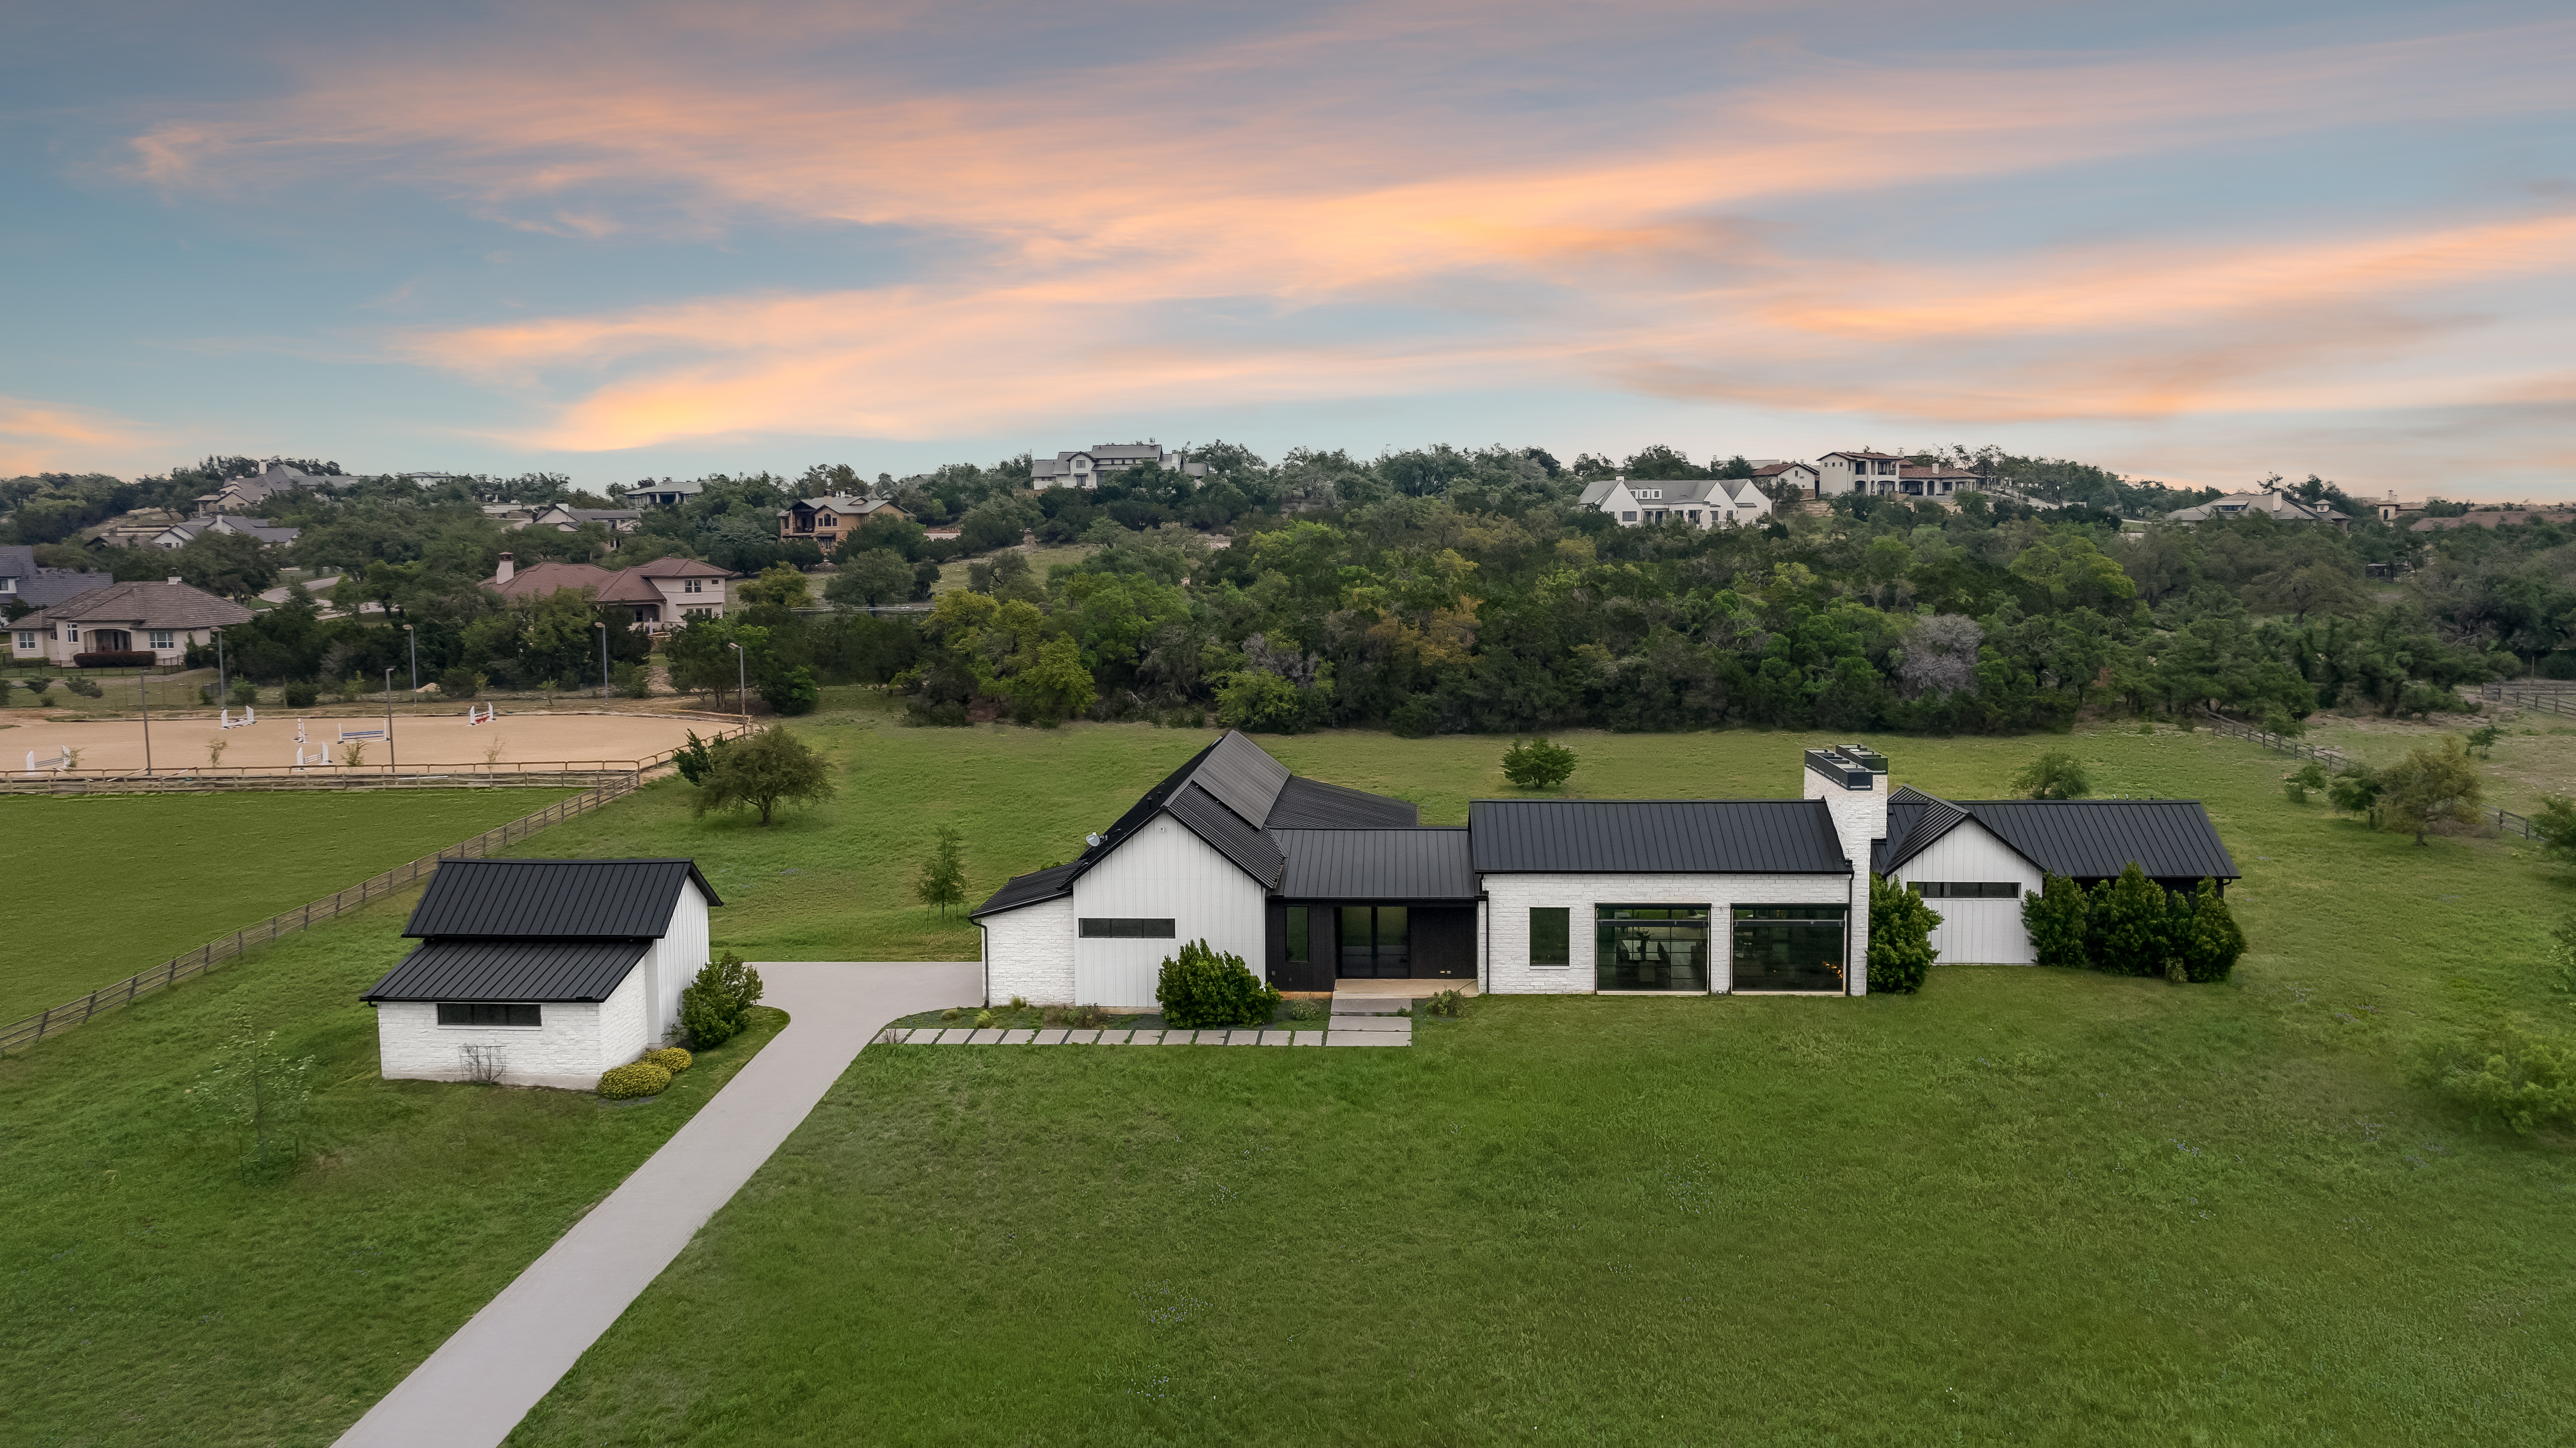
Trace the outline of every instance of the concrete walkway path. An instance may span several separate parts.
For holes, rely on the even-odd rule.
[[[479,1448],[498,1444],[784,1140],[882,1026],[901,1015],[978,999],[983,988],[979,963],[759,963],[765,1002],[789,1012],[792,1022],[657,1152],[339,1439],[340,1448]]]

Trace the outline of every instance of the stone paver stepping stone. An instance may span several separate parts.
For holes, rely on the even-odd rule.
[[[1333,1017],[1329,1024],[1332,1031],[1369,1031],[1409,1033],[1413,1024],[1408,1018],[1378,1017]]]
[[[1394,1047],[1410,1045],[1410,1038],[1386,1033],[1362,1032],[1335,1032],[1327,1036],[1322,1044],[1337,1047]]]
[[[1070,1032],[1062,1029],[1055,1030],[1039,1030],[1032,1039],[1032,1044],[1047,1045],[1064,1044]]]
[[[1122,1045],[1130,1043],[1131,1031],[1123,1029],[1102,1030],[1097,1039],[1096,1044],[1111,1044]]]
[[[1296,1032],[1289,1043],[1298,1046],[1321,1046],[1324,1042],[1324,1034],[1319,1032]]]
[[[1257,1029],[1236,1029],[1227,1033],[1226,1044],[1233,1045],[1250,1045],[1257,1044],[1262,1033]]]
[[[1291,1044],[1292,1033],[1284,1030],[1264,1030],[1258,1033],[1258,1043],[1267,1046],[1285,1046]]]
[[[992,1028],[972,1030],[965,1038],[966,1044],[1000,1044],[1008,1033],[1000,1029]]]

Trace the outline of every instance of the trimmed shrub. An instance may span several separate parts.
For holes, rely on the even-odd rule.
[[[1162,965],[1155,995],[1167,1022],[1176,1028],[1255,1027],[1269,1021],[1280,1003],[1280,993],[1253,975],[1239,955],[1213,951],[1203,939],[1183,945],[1176,957],[1167,958]]]
[[[2081,967],[2089,964],[2087,952],[2089,902],[2084,891],[2066,876],[2045,874],[2041,892],[2024,896],[2023,915],[2038,965]]]
[[[670,1046],[646,1052],[641,1060],[661,1067],[675,1076],[688,1070],[693,1064],[693,1058],[690,1052],[680,1047]]]
[[[757,972],[750,969],[736,953],[729,950],[703,968],[681,995],[681,1026],[698,1049],[709,1049],[742,1032],[747,1010],[760,999],[763,987]]]
[[[2116,880],[2106,880],[2096,886],[2089,912],[2096,942],[2093,961],[2096,968],[2115,974],[2141,976],[2162,975],[2169,950],[2167,893],[2144,875],[2133,860]]]
[[[671,1084],[672,1072],[648,1059],[610,1069],[601,1076],[596,1093],[604,1099],[631,1099],[657,1095]]]
[[[1292,1021],[1307,1021],[1321,1019],[1326,1015],[1325,1003],[1309,999],[1300,999],[1286,1003],[1285,1016]]]
[[[2212,878],[2202,878],[2190,899],[2188,931],[2177,936],[2177,952],[2190,982],[2203,983],[2226,981],[2246,947],[2245,938]]]
[[[133,668],[148,667],[156,663],[156,655],[150,650],[122,650],[116,651],[82,652],[74,654],[72,660],[75,667],[88,669],[99,668]]]
[[[103,687],[94,679],[74,676],[64,679],[64,687],[74,694],[92,699],[103,697]]]
[[[1873,873],[1870,883],[1870,934],[1867,955],[1867,989],[1872,993],[1912,993],[1919,990],[1938,954],[1929,941],[1929,931],[1940,924],[1943,917],[1931,910],[1914,890]]]

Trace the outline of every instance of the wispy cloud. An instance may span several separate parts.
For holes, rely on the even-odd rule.
[[[132,421],[89,407],[0,395],[0,477],[55,471],[85,471],[125,465],[154,440],[153,430]]]
[[[726,19],[687,5],[488,47],[311,57],[308,82],[277,97],[174,115],[133,138],[127,178],[175,196],[272,194],[321,183],[409,186],[506,224],[578,239],[717,236],[781,226],[845,233],[904,259],[899,283],[696,297],[399,333],[396,356],[483,381],[534,409],[524,439],[553,449],[606,450],[776,432],[929,438],[1143,405],[1204,406],[1493,387],[1593,386],[1749,407],[1962,424],[2497,403],[2544,392],[2575,363],[2562,340],[2501,354],[2494,339],[2567,333],[2567,298],[2531,288],[2576,263],[2576,216],[2464,204],[2438,219],[2272,208],[2237,240],[2200,215],[2117,245],[2009,238],[1958,244],[1898,202],[1946,185],[2045,187],[2121,165],[2404,123],[2484,124],[2568,109],[2576,20],[2362,41],[2290,34],[2135,51],[1846,57],[1782,42],[1708,85],[1604,86],[1706,10],[1353,6],[1095,62],[1013,65],[963,83],[905,50],[927,28],[994,23],[930,9],[831,20],[789,4]]]

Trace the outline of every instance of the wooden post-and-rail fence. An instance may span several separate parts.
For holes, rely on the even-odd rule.
[[[2224,736],[2249,739],[2277,752],[2315,760],[2335,768],[2351,767],[2358,762],[2340,751],[2268,732],[2210,713],[2208,728]],[[2512,833],[2531,840],[2545,839],[2528,817],[2498,808],[2484,808],[2479,812],[2502,833]],[[2496,698],[2496,685],[2489,683],[2487,698]]]
[[[332,895],[249,926],[74,1001],[0,1027],[0,1051],[16,1049],[81,1024],[100,1012],[205,972],[248,949],[333,918],[432,875],[444,860],[479,858],[558,822],[593,810],[635,791],[644,771],[637,770],[443,850],[382,873]]]

